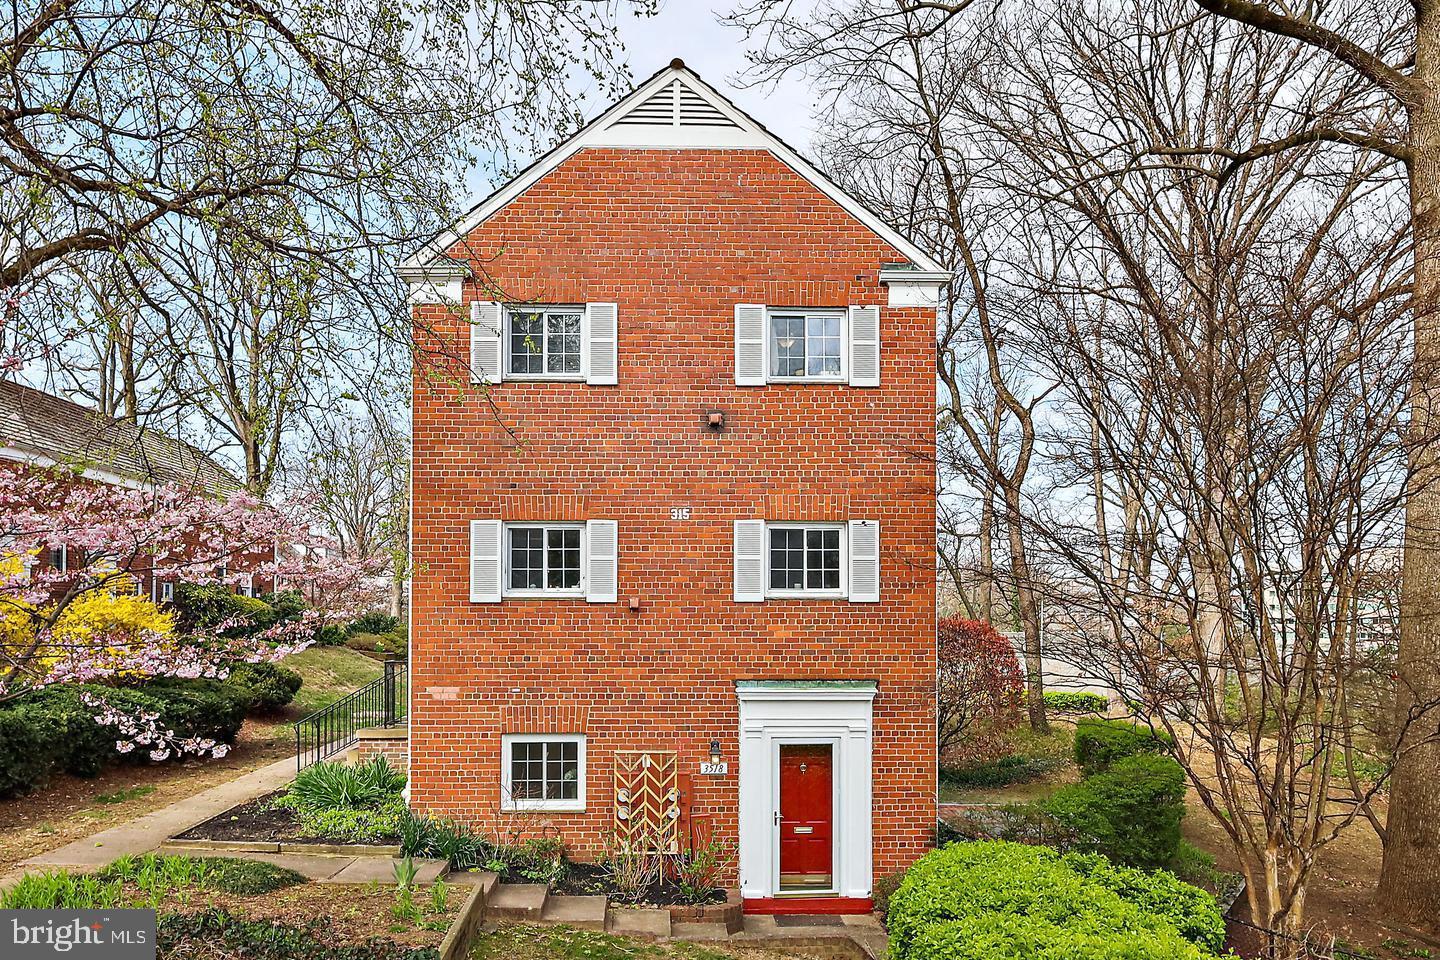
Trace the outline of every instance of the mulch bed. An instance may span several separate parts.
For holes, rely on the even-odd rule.
[[[289,808],[272,806],[274,802],[287,792],[281,789],[226,811],[180,834],[178,840],[206,840],[328,844],[341,843],[354,843],[315,835],[304,830],[297,814]],[[399,843],[398,835],[369,841],[378,845],[393,845]]]
[[[554,892],[563,895],[606,895],[620,903],[619,897],[605,868],[597,864],[571,862],[568,867],[564,880],[554,886]],[[702,905],[725,903],[726,892],[719,888],[712,890],[708,898],[697,904],[685,898],[678,884],[669,878],[665,877],[651,883],[634,903],[643,906]],[[502,882],[526,882],[523,878],[508,879],[502,876]]]

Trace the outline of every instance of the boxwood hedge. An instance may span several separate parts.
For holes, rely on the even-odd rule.
[[[1088,717],[1077,721],[1075,736],[1075,759],[1085,776],[1090,776],[1105,770],[1122,758],[1142,753],[1159,754],[1172,752],[1174,745],[1173,739],[1166,731],[1126,721]]]
[[[1213,897],[1163,871],[1149,872],[1115,866],[1097,854],[1059,853],[1051,848],[993,841],[951,844],[917,861],[889,901],[888,922],[893,960],[1164,960],[1211,960],[1222,955],[1225,925]]]

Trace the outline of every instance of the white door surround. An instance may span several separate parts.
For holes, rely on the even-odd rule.
[[[779,790],[778,756],[780,743],[829,743],[833,745],[835,855],[833,865],[835,894],[843,898],[868,899],[872,892],[871,796],[872,706],[877,686],[871,681],[737,681],[740,719],[739,780],[739,865],[741,894],[746,899],[770,899],[778,896],[779,836],[776,824]]]

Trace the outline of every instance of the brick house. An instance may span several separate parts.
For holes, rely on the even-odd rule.
[[[752,912],[868,911],[874,878],[904,868],[926,850],[936,821],[933,326],[947,272],[841,191],[796,153],[676,60],[500,190],[405,263],[417,332],[434,354],[467,356],[471,389],[425,365],[414,376],[410,752],[411,804],[504,833],[544,825],[584,858],[622,841],[674,850],[708,836],[738,847],[738,883]]]
[[[202,451],[182,440],[12,381],[0,380],[0,470],[15,470],[60,468],[75,473],[76,483],[92,483],[140,489],[169,484],[221,494],[240,489],[244,484]],[[118,546],[115,557],[132,576],[134,588],[161,603],[172,600],[175,581],[161,570],[158,578],[153,559],[130,544]],[[250,571],[273,558],[273,548],[241,550],[222,560],[222,569],[231,576],[234,591],[252,596],[271,587],[269,580]],[[63,573],[85,569],[87,558],[74,543],[48,546],[26,562],[31,570],[51,568]]]

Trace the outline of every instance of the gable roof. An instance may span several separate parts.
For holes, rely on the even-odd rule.
[[[771,153],[910,260],[916,270],[949,274],[944,266],[838,187],[806,159],[700,78],[678,58],[646,80],[571,137],[531,164],[462,217],[457,224],[439,233],[400,265],[401,274],[426,274],[457,272],[463,266],[445,258],[446,250],[575,153],[588,147],[686,149],[763,149]]]
[[[120,483],[198,485],[213,493],[241,488],[239,480],[204,453],[185,442],[18,383],[0,380],[0,458],[76,468],[98,481]]]

